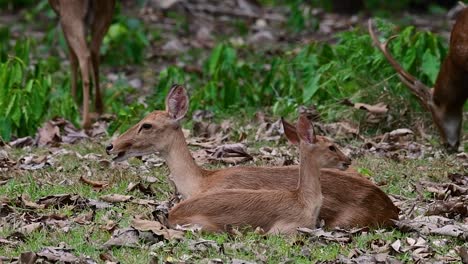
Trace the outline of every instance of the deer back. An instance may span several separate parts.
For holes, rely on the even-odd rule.
[[[222,190],[204,193],[182,202],[175,206],[169,213],[169,224],[173,226],[187,224],[201,225],[204,230],[214,232],[221,232],[226,231],[231,227],[250,227],[254,228],[259,227],[268,232],[283,219],[288,219],[283,222],[295,223],[300,222],[307,226],[311,226],[312,222],[304,217],[303,213],[304,209],[301,205],[297,203],[297,197],[294,192],[281,191],[275,190],[245,190],[233,189],[231,190]],[[292,233],[294,228],[282,233]]]
[[[343,171],[335,169],[321,169],[320,181],[323,198],[323,202],[319,216],[319,219],[324,219],[326,227],[333,227],[337,226],[344,227],[366,226],[370,227],[387,226],[393,226],[392,220],[398,219],[398,209],[393,203],[386,193],[373,183],[353,170]],[[298,166],[269,168],[265,167],[256,167],[244,168],[238,167],[228,168],[224,170],[212,171],[212,179],[205,184],[202,189],[203,192],[224,189],[275,189],[282,188],[290,190],[295,190],[300,170]]]

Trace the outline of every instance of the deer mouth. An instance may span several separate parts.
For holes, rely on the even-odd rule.
[[[122,151],[118,153],[117,156],[116,155],[113,159],[113,161],[118,162],[122,161],[126,159],[126,152],[124,151]]]

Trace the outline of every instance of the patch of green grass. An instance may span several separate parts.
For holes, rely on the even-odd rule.
[[[377,230],[355,235],[350,243],[344,244],[334,242],[324,243],[315,241],[305,235],[289,236],[267,236],[249,232],[239,236],[223,234],[197,234],[187,233],[183,241],[167,241],[151,246],[142,241],[138,248],[112,248],[109,252],[122,263],[146,263],[155,256],[159,262],[183,260],[197,262],[207,259],[219,258],[224,260],[237,259],[254,261],[263,260],[273,264],[290,260],[296,263],[308,263],[312,261],[334,261],[341,255],[347,256],[353,249],[369,250],[371,242],[379,240],[393,242],[398,239],[405,240],[413,235],[390,229],[384,232]],[[160,181],[152,186],[159,191],[154,197],[149,197],[138,190],[128,193],[138,198],[162,200],[168,199],[172,189],[167,179],[169,173],[166,167],[151,169],[149,173],[139,173],[135,169],[143,164],[136,159],[130,160],[131,168],[104,168],[97,160],[80,160],[74,155],[63,155],[55,158],[54,166],[43,170],[21,172],[6,184],[0,187],[1,194],[12,199],[26,193],[34,201],[42,197],[55,194],[74,193],[90,199],[98,199],[102,195],[115,193],[120,194],[128,194],[126,189],[130,182],[137,182],[140,176],[155,176]],[[132,218],[137,215],[151,215],[151,207],[128,203],[120,203],[110,208],[97,210],[94,221],[89,225],[72,224],[68,232],[47,228],[29,234],[26,241],[16,248],[0,247],[0,256],[14,257],[25,251],[37,251],[46,246],[58,246],[62,241],[75,250],[73,254],[89,256],[94,259],[99,259],[99,254],[108,251],[102,248],[102,244],[110,238],[111,234],[101,228],[105,224],[108,216],[119,224],[119,228],[128,227]],[[409,197],[415,197],[412,185],[420,180],[444,181],[447,173],[459,170],[460,166],[453,157],[447,157],[399,162],[372,156],[365,156],[355,160],[354,165],[367,171],[374,181],[387,183],[381,187],[388,193]],[[84,155],[91,153],[104,154],[102,143],[84,142],[74,145],[68,145],[64,148]],[[86,176],[88,171],[84,166],[88,166],[92,173],[91,180],[109,180],[110,186],[99,192],[78,181],[81,176]],[[35,211],[46,215],[54,213],[65,215],[71,218],[85,212],[76,212],[67,205],[57,209],[49,208]],[[447,254],[456,245],[461,245],[461,240],[456,242],[430,246],[439,254]],[[46,149],[34,148],[28,153],[21,150],[11,150],[10,156],[17,158],[26,154],[46,154]],[[213,240],[217,246],[198,249],[191,244],[200,239]],[[6,237],[16,229],[10,225],[3,225],[0,229],[0,237]],[[398,259],[404,262],[412,262],[410,253],[395,254]],[[430,244],[447,238],[435,236],[427,236]],[[265,141],[249,146],[255,150],[267,144]],[[284,143],[267,143],[273,148]],[[220,163],[203,167],[224,167]],[[60,185],[66,179],[70,185]],[[63,168],[59,171],[55,170],[59,167]]]
[[[397,162],[393,160],[384,158],[380,159],[370,156],[365,156],[354,161],[355,166],[359,168],[364,168],[377,183],[385,183],[380,187],[387,192],[393,194],[401,195],[412,198],[416,196],[414,190],[416,182],[423,180],[438,182],[446,181],[448,173],[452,173],[462,171],[463,169],[457,160],[453,157],[449,156],[431,160],[427,159],[408,159],[401,162]]]

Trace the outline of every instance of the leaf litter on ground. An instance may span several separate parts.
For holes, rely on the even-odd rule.
[[[199,229],[195,227],[182,227],[178,230],[167,228],[167,213],[179,198],[168,201],[160,201],[154,198],[158,191],[152,187],[160,182],[155,176],[141,176],[139,180],[128,186],[127,192],[139,191],[139,193],[124,194],[116,193],[101,195],[99,201],[72,194],[61,194],[45,196],[34,201],[24,194],[14,199],[3,199],[0,208],[0,225],[4,222],[17,222],[16,233],[12,233],[10,237],[1,238],[0,243],[12,247],[25,242],[15,237],[25,238],[38,230],[67,232],[79,225],[99,226],[99,230],[113,233],[112,237],[102,245],[103,249],[115,247],[140,247],[146,244],[156,246],[171,240],[186,240],[185,233],[189,232],[200,236]],[[355,249],[347,256],[341,256],[339,260],[345,263],[358,263],[367,261],[397,263],[395,256],[408,252],[414,261],[440,260],[450,262],[460,259],[455,255],[441,256],[434,250],[435,246],[427,242],[426,236],[434,235],[466,241],[467,223],[462,221],[466,216],[466,199],[467,177],[464,172],[447,174],[448,182],[437,183],[428,181],[419,181],[420,188],[433,194],[433,198],[423,197],[421,193],[415,200],[399,196],[396,200],[403,210],[396,229],[408,234],[408,238],[387,241],[378,239],[370,242],[366,249]],[[238,130],[245,134],[255,135],[254,140],[271,141],[281,140],[283,131],[277,120],[262,116],[264,125],[261,130],[257,124],[249,126],[239,127],[226,123],[224,128],[202,130],[198,137],[188,137],[188,141],[203,158],[195,158],[202,165],[221,161],[230,164],[259,161],[269,164],[286,165],[298,163],[296,149],[290,146],[260,147],[257,151],[246,147],[253,142],[244,137],[241,143],[231,136]],[[418,142],[412,130],[405,128],[398,129],[372,138],[367,138],[360,134],[357,126],[344,122],[324,124],[317,120],[318,131],[327,135],[350,139],[363,139],[367,141],[359,147],[346,148],[352,156],[367,155],[376,155],[396,160],[419,159],[437,155],[434,149]],[[60,147],[68,142],[60,142],[58,146],[49,142],[50,151],[45,155],[26,154],[17,161],[10,159],[7,148],[6,155],[2,155],[4,167],[25,170],[33,169],[39,171],[52,166],[60,166],[58,155],[70,155],[78,160],[101,163],[105,158],[98,154],[89,153],[85,155]],[[103,209],[111,213],[113,207],[120,204],[134,204],[151,207],[153,211],[151,219],[134,218],[128,227],[120,226],[118,217],[103,218],[96,224],[96,210]],[[379,232],[366,230],[346,230],[300,229],[299,231],[309,237],[312,244],[327,244],[334,243],[351,245],[356,237],[368,232]],[[39,258],[82,258],[71,251],[55,249],[45,249],[37,252],[29,252]],[[94,172],[87,166],[87,172],[78,179],[83,184],[89,185],[98,191],[111,187],[111,181],[102,181],[94,180]],[[137,167],[137,172],[161,166],[164,162],[157,156],[151,155],[142,158],[143,168]],[[216,249],[224,246],[198,239],[198,243],[190,240],[189,244],[195,250],[207,247]],[[47,210],[58,210],[64,206],[73,212],[71,216],[46,213]],[[129,163],[119,168],[111,162],[105,168],[124,170],[136,169]],[[18,208],[30,210],[26,215],[21,214]],[[458,251],[462,257],[464,251],[462,246]],[[243,236],[238,232],[232,232],[238,236]],[[23,148],[32,148],[26,144]],[[464,159],[462,155],[457,159]]]

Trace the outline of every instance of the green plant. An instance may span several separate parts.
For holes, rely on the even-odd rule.
[[[18,41],[15,47],[15,57],[11,57],[5,62],[0,65],[0,89],[0,134],[5,139],[9,141],[11,134],[22,136],[33,134],[35,129],[40,123],[45,109],[48,109],[43,104],[51,88],[51,80],[50,75],[44,75],[38,67],[33,71],[29,70],[29,54],[30,42],[27,40],[23,41]]]
[[[13,136],[24,136],[34,134],[37,128],[41,125],[45,118],[57,115],[76,121],[76,109],[72,100],[69,94],[58,88],[54,87],[51,75],[47,70],[55,66],[49,66],[48,60],[40,60],[34,64],[30,64],[31,41],[27,39],[17,41],[11,53],[6,61],[0,63],[0,136],[7,141]]]
[[[110,27],[101,47],[101,52],[103,55],[105,62],[114,65],[124,65],[130,63],[139,64],[143,62],[145,54],[145,49],[149,44],[149,42],[142,24],[138,19],[125,17],[118,14],[116,20]]]
[[[367,33],[359,29],[339,34],[337,43],[333,45],[316,43],[308,45],[298,52],[286,52],[277,56],[264,56],[258,52],[243,60],[239,54],[245,53],[246,49],[236,49],[226,44],[220,44],[214,48],[209,58],[205,61],[201,78],[187,73],[176,67],[171,67],[160,74],[155,94],[149,103],[155,107],[161,107],[166,92],[172,83],[188,83],[191,88],[191,109],[209,109],[226,112],[230,109],[255,109],[259,107],[270,107],[274,115],[285,115],[294,113],[299,105],[316,104],[325,119],[349,118],[354,112],[339,103],[344,99],[372,103],[382,100],[390,103],[394,109],[401,109],[409,104],[418,111],[422,109],[406,88],[401,84],[394,71],[380,52],[373,45]],[[428,32],[415,32],[414,28],[407,26],[392,43],[389,48],[395,57],[409,71],[429,85],[434,83],[440,63],[447,51],[442,39]],[[378,20],[377,23],[382,35],[387,37],[394,33],[394,25]],[[397,121],[403,122],[405,118],[401,118]]]

